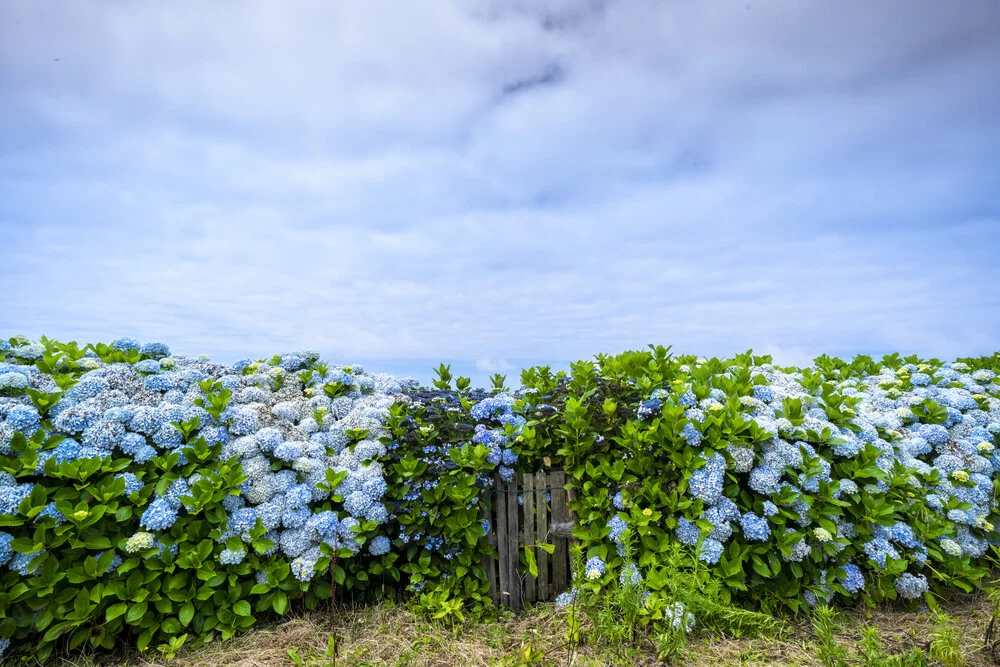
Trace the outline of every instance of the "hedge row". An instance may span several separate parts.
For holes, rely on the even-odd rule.
[[[309,608],[334,596],[358,600],[423,590],[428,580],[475,608],[488,599],[488,585],[481,568],[484,528],[477,503],[495,470],[509,474],[516,457],[500,443],[525,420],[512,415],[513,398],[480,394],[475,408],[463,394],[443,400],[420,396],[414,380],[367,372],[360,366],[329,366],[312,351],[223,366],[202,358],[171,357],[165,345],[126,339],[84,347],[43,339],[38,344],[16,337],[0,344],[0,656],[12,640],[44,660],[58,643],[110,648],[122,640],[172,653],[182,645],[233,636],[263,615],[286,613],[294,604]],[[433,428],[422,426],[425,416],[438,422]]]
[[[556,409],[529,421],[523,430],[521,453],[525,460],[547,459],[569,471],[576,490],[577,533],[596,567],[588,567],[588,586],[608,585],[624,562],[621,533],[633,531],[638,564],[652,590],[667,585],[661,565],[674,542],[690,545],[713,576],[726,582],[731,597],[768,611],[839,599],[862,599],[871,604],[888,599],[913,600],[953,586],[970,592],[982,577],[989,548],[996,545],[998,458],[994,442],[1000,430],[1000,355],[951,363],[890,355],[878,361],[861,355],[849,363],[824,356],[807,369],[779,368],[768,358],[745,354],[727,360],[674,357],[663,347],[575,364],[567,380],[533,368],[523,374],[527,392],[557,393]]]
[[[666,552],[686,544],[735,598],[767,610],[833,599],[912,599],[954,586],[970,591],[980,578],[996,522],[994,437],[1000,430],[1000,356],[946,363],[935,360],[858,357],[849,363],[823,356],[803,370],[782,368],[749,353],[725,360],[675,356],[661,346],[574,364],[569,375],[538,366],[522,372],[523,391],[508,392],[497,375],[491,392],[475,391],[441,367],[435,390],[355,366],[330,366],[313,351],[227,365],[171,356],[165,345],[127,339],[87,346],[12,338],[0,344],[0,654],[11,639],[43,659],[59,644],[111,648],[120,640],[172,653],[182,645],[229,637],[264,617],[333,598],[363,600],[410,595],[425,609],[455,616],[481,613],[490,603],[481,561],[488,552],[481,501],[493,475],[565,468],[575,489],[574,510],[587,563],[578,586],[598,590],[625,576],[643,578],[649,622],[670,621]]]

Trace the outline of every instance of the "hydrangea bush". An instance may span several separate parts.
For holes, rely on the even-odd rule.
[[[834,599],[909,600],[951,586],[971,591],[983,573],[983,556],[997,541],[996,474],[1000,467],[995,448],[1000,426],[1000,356],[945,362],[889,355],[878,361],[860,355],[850,363],[822,356],[806,369],[778,368],[767,358],[747,354],[724,360],[672,356],[664,347],[573,364],[569,377],[543,368],[526,369],[521,377],[527,391],[520,407],[529,418],[520,441],[523,460],[548,460],[571,475],[579,537],[590,560],[582,586],[606,586],[624,564],[620,537],[627,529],[636,532],[636,560],[652,590],[664,587],[663,554],[679,542],[694,549],[710,575],[725,582],[730,595],[767,609],[800,607]]]
[[[510,477],[518,457],[510,445],[525,419],[512,413],[515,398],[503,392],[468,392],[468,379],[458,378],[459,391],[420,392],[414,379],[367,372],[360,366],[331,366],[309,351],[220,366],[206,358],[171,357],[167,345],[125,339],[89,346],[15,338],[0,341],[0,641],[29,639],[43,659],[59,641],[109,648],[126,634],[143,650],[152,645],[170,654],[183,644],[228,637],[249,627],[261,615],[286,613],[294,604],[308,609],[338,594],[359,600],[411,592],[457,600],[478,614],[490,599],[482,558],[494,552],[485,541],[487,490],[495,473]],[[450,374],[436,384],[450,389]]]
[[[724,360],[673,356],[664,347],[577,363],[568,377],[540,366],[522,372],[523,392],[509,393],[498,376],[491,391],[474,391],[442,365],[434,390],[356,366],[331,366],[309,351],[226,365],[171,355],[166,345],[126,339],[86,346],[17,337],[0,341],[0,650],[13,642],[43,659],[59,644],[110,648],[123,639],[172,654],[180,645],[233,636],[262,617],[346,597],[361,601],[408,593],[433,614],[459,619],[487,608],[490,588],[480,563],[494,552],[485,539],[492,478],[554,467],[568,471],[584,560],[574,591],[643,587],[642,616],[689,627],[688,611],[673,609],[666,561],[677,562],[676,549],[691,549],[698,576],[765,610],[835,599],[912,600],[951,585],[968,590],[978,583],[987,546],[996,543],[996,436],[1000,431],[1000,357],[956,361],[858,357],[850,363],[822,356],[806,369],[778,368],[767,358],[747,354]]]
[[[390,446],[388,473],[391,509],[398,532],[393,543],[401,558],[399,572],[407,578],[409,591],[418,595],[421,604],[434,613],[447,606],[446,601],[456,601],[474,614],[480,614],[490,602],[489,583],[482,565],[484,556],[497,555],[485,538],[489,528],[488,507],[494,475],[509,480],[519,457],[511,445],[525,419],[512,413],[515,398],[507,393],[464,392],[461,388],[458,392],[413,392],[410,404],[391,407],[388,422],[395,438]]]

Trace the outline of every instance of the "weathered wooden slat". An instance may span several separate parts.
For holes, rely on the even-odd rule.
[[[508,607],[510,587],[508,562],[509,558],[507,553],[508,545],[508,534],[507,505],[504,492],[505,486],[498,474],[495,479],[494,488],[496,492],[494,498],[498,555],[498,603]]]
[[[521,607],[521,585],[519,573],[519,551],[520,537],[519,524],[518,485],[516,476],[508,485],[507,494],[507,534],[508,546],[510,594],[510,606],[515,612],[519,612]]]
[[[569,512],[567,500],[567,492],[564,487],[565,483],[565,473],[561,471],[550,472],[552,523],[564,523],[569,521]],[[568,539],[557,539],[555,543],[552,573],[553,593],[557,593],[567,589],[569,582],[569,566]]]
[[[524,491],[523,499],[523,532],[522,543],[528,546],[534,555],[537,551],[533,546],[536,542],[535,523],[535,499],[534,486],[535,474],[524,474],[522,487]],[[525,579],[524,601],[535,603],[538,599],[536,589],[536,578],[528,572]]]
[[[548,534],[548,513],[546,497],[546,487],[550,486],[548,476],[543,472],[535,473],[533,485],[535,500],[535,527],[539,542],[552,543],[551,538]],[[552,585],[549,574],[549,554],[541,549],[536,550],[538,565],[538,585],[537,600],[549,600],[552,593]]]

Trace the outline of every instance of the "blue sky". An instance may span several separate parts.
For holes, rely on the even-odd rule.
[[[361,361],[393,371],[452,360],[481,383],[495,368],[512,374],[524,363],[556,363],[660,343],[707,356],[753,349],[799,364],[820,353],[903,351],[947,357],[1000,350],[1000,5],[995,0],[840,2],[521,1],[331,2],[103,2],[4,0],[0,8],[0,331],[85,341],[125,335],[165,341],[177,352],[229,359],[313,347],[333,361]]]

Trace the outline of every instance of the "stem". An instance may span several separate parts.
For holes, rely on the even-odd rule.
[[[336,579],[335,575],[337,564],[337,554],[334,554],[331,560],[330,568],[331,580],[331,587],[330,610],[332,616],[335,606]]]

